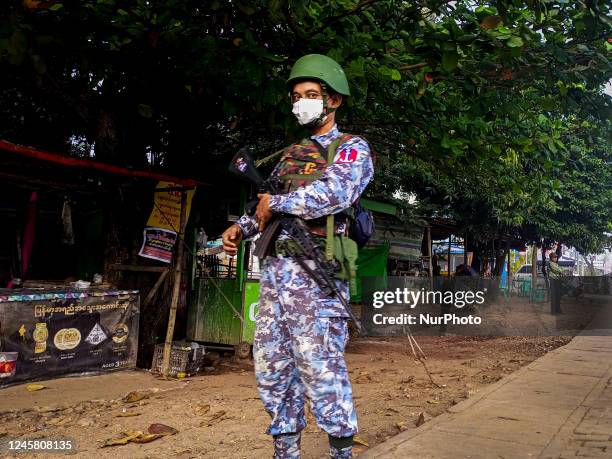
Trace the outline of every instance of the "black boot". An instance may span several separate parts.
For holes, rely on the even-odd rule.
[[[353,436],[347,437],[334,437],[330,435],[329,437],[330,449],[330,459],[350,459],[353,457],[352,454]]]

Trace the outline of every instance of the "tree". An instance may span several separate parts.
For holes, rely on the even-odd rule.
[[[378,179],[369,190],[372,195],[388,197],[398,190],[416,194],[421,207],[415,212],[455,217],[475,239],[493,239],[510,234],[528,240],[546,237],[580,247],[596,248],[610,220],[609,194],[604,187],[609,167],[610,100],[600,89],[610,76],[610,2],[602,1],[459,2],[374,0],[302,1],[277,0],[204,2],[167,0],[157,2],[112,0],[10,1],[0,13],[0,63],[8,70],[0,75],[3,92],[0,96],[0,136],[15,141],[79,154],[75,145],[93,146],[97,158],[142,167],[150,165],[181,173],[197,174],[200,179],[222,185],[229,155],[245,143],[264,153],[300,136],[291,118],[283,80],[292,62],[307,51],[328,54],[344,65],[354,93],[344,110],[344,126],[350,131],[365,134],[376,150]],[[586,203],[598,218],[587,221],[586,214],[566,210]],[[589,183],[577,191],[574,182]]]

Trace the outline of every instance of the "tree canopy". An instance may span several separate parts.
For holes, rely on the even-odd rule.
[[[393,197],[398,191],[415,195],[419,204],[413,213],[455,218],[473,237],[494,238],[509,234],[528,242],[559,241],[589,253],[601,249],[612,218],[610,127],[611,99],[602,89],[612,75],[609,57],[612,48],[610,2],[561,0],[501,1],[293,0],[213,1],[167,0],[8,0],[0,11],[0,138],[80,155],[94,151],[97,159],[140,167],[158,167],[225,186],[219,177],[233,151],[248,143],[263,155],[301,135],[292,118],[284,81],[294,60],[306,53],[317,52],[331,56],[344,66],[354,94],[340,111],[343,129],[367,137],[377,154],[377,178],[368,191],[372,196]]]

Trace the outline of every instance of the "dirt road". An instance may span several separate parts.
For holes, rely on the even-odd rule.
[[[148,374],[135,374],[131,386],[128,374],[80,379],[58,379],[44,383],[50,388],[37,392],[27,392],[24,386],[8,388],[0,399],[0,437],[16,439],[69,437],[77,442],[77,458],[105,457],[156,458],[166,457],[189,458],[271,458],[271,439],[264,434],[269,419],[258,398],[252,368],[249,363],[236,363],[229,359],[222,359],[211,372],[180,382],[161,381]],[[428,359],[427,364],[433,383],[421,364],[412,358],[407,340],[400,338],[352,340],[347,350],[347,359],[351,375],[361,431],[359,437],[371,447],[406,429],[413,429],[422,412],[425,419],[443,413],[447,408],[549,351],[567,342],[570,338],[498,338],[422,337],[418,339]],[[126,431],[145,431],[152,423],[162,423],[177,429],[178,433],[146,444],[100,447],[107,439],[119,437]],[[327,439],[310,417],[303,439],[303,458],[325,458]],[[133,402],[123,401],[126,392],[135,390],[147,397]],[[86,392],[95,395],[96,399],[87,399]],[[366,446],[357,446],[356,453],[363,451]]]

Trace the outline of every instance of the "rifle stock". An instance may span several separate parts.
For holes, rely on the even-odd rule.
[[[275,218],[268,222],[267,226],[261,234],[260,237],[255,244],[255,249],[253,254],[259,258],[262,259],[271,254],[273,245],[277,237],[281,227],[281,222],[279,218]]]

